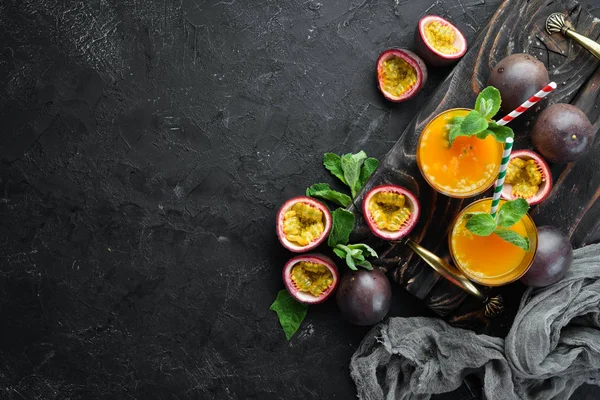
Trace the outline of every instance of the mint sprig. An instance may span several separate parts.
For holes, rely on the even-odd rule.
[[[520,236],[518,233],[506,228],[509,228],[518,222],[527,212],[529,208],[529,203],[524,199],[520,198],[515,200],[505,202],[499,209],[496,219],[491,214],[479,212],[468,214],[468,220],[465,226],[472,233],[479,236],[488,236],[492,234],[496,234],[502,239],[527,251],[530,247],[529,238]]]
[[[349,268],[353,270],[357,270],[357,265],[368,270],[373,269],[371,264],[366,257],[378,257],[377,253],[370,246],[361,243],[357,244],[348,244],[350,235],[354,227],[355,219],[353,212],[339,208],[332,213],[332,229],[328,239],[328,245],[332,248],[334,253],[340,258],[345,260]]]
[[[292,297],[287,290],[280,290],[276,299],[270,307],[271,310],[276,312],[280,323],[284,331],[287,340],[289,341],[299,328],[300,325],[306,316],[308,308],[307,305],[299,302]]]
[[[315,197],[324,199],[332,202],[343,207],[348,207],[352,203],[352,199],[348,195],[334,190],[330,188],[328,184],[324,183],[317,183],[307,188],[306,193],[307,196]]]
[[[338,207],[332,214],[332,228],[328,238],[328,245],[334,249],[339,244],[347,244],[349,240],[349,237],[354,227],[355,217],[352,212]]]
[[[496,115],[500,108],[501,104],[501,96],[499,91],[493,86],[489,86],[480,92],[476,100],[474,109],[479,112],[482,117],[486,119],[490,119]]]
[[[379,165],[379,161],[373,157],[368,157],[364,151],[360,151],[356,154],[348,153],[341,156],[333,153],[324,153],[323,164],[328,170],[343,183],[349,187],[351,192],[352,198],[354,199],[375,171]]]
[[[485,139],[488,135],[493,135],[497,142],[504,143],[508,137],[514,138],[514,133],[511,128],[500,125],[490,118],[496,115],[500,108],[501,102],[500,92],[494,86],[488,86],[479,93],[476,100],[474,109],[469,112],[465,117],[458,116],[453,118],[450,124],[448,136],[450,147],[455,139],[460,136],[475,136],[480,139]]]
[[[350,153],[340,156],[333,153],[325,153],[323,163],[326,168],[345,185],[349,186],[352,196],[333,190],[327,183],[317,183],[306,189],[306,195],[327,200],[343,207],[348,207],[378,167],[380,162],[376,159],[368,157],[363,150],[355,154]],[[358,266],[370,270],[374,268],[366,258],[379,256],[372,248],[365,244],[348,244],[350,235],[354,227],[355,217],[353,213],[343,208],[338,208],[332,214],[332,229],[328,238],[328,244],[336,255],[345,260],[350,269],[356,270]],[[308,306],[294,299],[287,290],[281,290],[270,308],[277,313],[278,318],[288,341],[298,330],[307,313]]]

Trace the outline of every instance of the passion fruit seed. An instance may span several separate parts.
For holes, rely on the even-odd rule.
[[[283,231],[288,241],[296,243],[301,246],[305,246],[321,236],[325,229],[324,217],[323,212],[314,207],[306,203],[298,202],[293,205],[284,215]]]
[[[398,57],[394,56],[383,62],[383,72],[382,74],[383,90],[392,95],[398,97],[412,88],[417,82],[417,71],[408,62]]]
[[[317,297],[330,287],[333,282],[333,275],[329,269],[325,265],[316,263],[302,261],[293,266],[291,273],[291,278],[297,289],[303,292],[307,292]]]
[[[512,195],[515,197],[520,197],[526,199],[533,197],[538,191],[543,179],[540,166],[532,159],[526,161],[520,158],[516,157],[509,162],[505,182],[512,185]]]
[[[368,205],[369,211],[373,220],[378,228],[388,230],[394,232],[400,230],[409,219],[410,215],[410,208],[405,205],[405,196],[399,193],[388,191],[390,192],[379,192],[373,195]]]
[[[434,21],[426,26],[424,30],[428,42],[437,50],[445,54],[454,54],[458,52],[458,50],[454,45],[456,37],[455,31],[449,26],[439,21]]]

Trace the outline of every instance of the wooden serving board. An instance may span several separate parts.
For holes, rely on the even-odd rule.
[[[589,117],[597,132],[600,125],[600,62],[576,43],[558,34],[548,35],[545,30],[545,20],[552,12],[565,12],[578,32],[596,40],[600,35],[600,20],[594,18],[574,1],[507,0],[502,3],[475,42],[469,44],[470,49],[432,96],[428,103],[408,126],[401,137],[386,155],[377,171],[365,187],[363,194],[372,187],[386,182],[401,185],[414,192],[421,204],[421,219],[411,234],[412,239],[449,261],[447,234],[451,223],[459,211],[476,199],[451,199],[434,191],[423,178],[416,164],[416,148],[420,132],[431,119],[442,111],[456,107],[472,107],[479,91],[487,85],[487,81],[491,68],[505,57],[514,53],[528,53],[536,57],[546,65],[551,78],[559,87],[546,99],[511,123],[516,135],[515,148],[531,148],[529,130],[532,122],[543,108],[553,103],[571,103],[581,108]],[[356,240],[365,240],[378,250],[380,266],[386,268],[396,282],[427,304],[430,308],[453,324],[500,336],[505,335],[513,320],[524,286],[516,283],[492,290],[492,294],[501,293],[505,299],[505,312],[499,317],[490,320],[484,316],[481,302],[467,294],[436,273],[405,246],[388,244],[373,238],[363,220],[357,222]],[[555,225],[569,235],[575,248],[600,240],[600,135],[596,135],[593,149],[583,158],[573,163],[552,166],[555,185],[549,199],[530,211],[537,225]],[[491,190],[479,197],[491,197]],[[359,206],[362,200],[362,193],[355,204]]]

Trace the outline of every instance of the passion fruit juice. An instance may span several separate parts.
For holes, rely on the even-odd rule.
[[[529,238],[530,244],[530,249],[526,251],[517,246],[503,240],[493,232],[490,236],[480,236],[472,234],[465,226],[470,213],[481,212],[490,212],[491,199],[487,198],[473,203],[463,210],[456,219],[451,229],[449,237],[449,247],[456,266],[470,279],[479,283],[491,286],[503,285],[514,281],[523,275],[531,265],[537,246],[537,230],[531,218],[527,215],[509,229],[514,231],[523,237]],[[501,205],[506,201],[501,201]]]
[[[448,140],[450,125],[453,118],[457,116],[466,116],[470,110],[466,109],[451,109],[440,114],[427,124],[421,133],[417,149],[417,162],[422,174],[429,184],[437,191],[450,197],[464,198],[481,194],[493,184],[498,173],[503,149],[502,144],[497,142],[491,134],[484,139],[479,139],[474,136],[470,137],[461,136],[455,139],[451,147]]]

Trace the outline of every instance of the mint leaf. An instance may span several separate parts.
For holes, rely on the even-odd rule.
[[[276,312],[287,339],[289,341],[296,332],[304,319],[307,313],[308,306],[297,301],[291,296],[287,290],[280,290],[276,299],[270,307],[271,310]]]
[[[502,228],[498,228],[493,232],[497,235],[502,239],[527,251],[530,249],[530,243],[528,238],[520,236],[519,234],[511,230]]]
[[[365,260],[357,264],[367,270],[373,270],[372,264],[369,261]]]
[[[355,198],[357,193],[357,187],[359,182],[361,167],[364,161],[368,157],[364,151],[360,151],[359,153],[355,154],[347,153],[349,154],[344,154],[341,158],[341,167],[347,184],[350,188],[352,196],[352,198]]]
[[[360,171],[359,180],[359,184],[357,188],[357,193],[361,190],[367,182],[368,180],[378,167],[380,162],[374,158],[367,158],[364,162]]]
[[[479,93],[476,100],[474,109],[479,112],[482,117],[486,119],[491,119],[499,111],[501,104],[501,99],[500,92],[496,88],[492,86],[488,86]]]
[[[482,116],[478,111],[472,110],[467,115],[461,124],[461,134],[465,136],[472,136],[488,128],[488,123],[487,119]]]
[[[348,244],[349,236],[352,231],[354,226],[355,218],[353,213],[341,208],[337,208],[332,214],[332,229],[328,238],[328,245],[331,247],[335,247],[340,244]]]
[[[339,179],[345,184],[347,184],[346,179],[345,181],[344,175],[341,164],[341,157],[336,154],[332,153],[325,153],[323,160],[323,165],[335,176]]]
[[[354,250],[357,249],[362,251],[362,252],[367,254],[373,257],[378,257],[378,255],[374,249],[373,249],[369,246],[365,244],[359,243],[361,244],[354,244],[348,245],[349,248]]]
[[[488,128],[488,121],[480,115],[478,111],[472,110],[464,117],[454,117],[452,121],[448,136],[450,146],[458,136],[473,136]]]
[[[466,117],[457,116],[452,119],[452,120],[448,135],[448,139],[450,146],[451,146],[456,137],[460,136],[461,132],[461,125],[465,118]]]
[[[306,194],[307,196],[316,197],[331,201],[343,207],[348,207],[352,202],[351,198],[345,194],[331,189],[328,184],[324,183],[317,183],[319,184],[314,184],[308,188],[307,187]]]
[[[351,244],[347,245],[339,244],[333,249],[334,253],[339,257],[345,260],[349,268],[353,270],[357,270],[357,266],[360,266],[371,271],[372,267],[370,262],[365,259],[369,256],[377,257],[377,253],[368,245],[360,243],[361,244]]]
[[[346,262],[348,266],[350,269],[355,271],[358,270],[355,265],[354,259],[350,253],[347,253],[346,256]]]
[[[333,251],[339,258],[344,259],[346,255],[346,252],[343,250],[339,248],[333,248]],[[339,244],[338,246],[340,246]]]
[[[491,235],[494,231],[496,227],[496,223],[493,217],[489,214],[485,213],[475,214],[470,217],[466,224],[466,228],[471,232],[479,236],[487,236]]]
[[[527,212],[529,208],[528,202],[525,199],[519,198],[514,200],[505,202],[500,208],[498,215],[498,226],[505,228],[511,227],[520,220]]]
[[[511,137],[509,138],[514,138],[514,132],[510,127],[499,125],[494,121],[490,121],[488,127],[489,134],[493,134],[496,140],[501,143],[505,143],[507,137]]]
[[[488,135],[492,134],[493,136],[493,132],[489,129],[489,125],[488,128],[476,134],[476,137],[479,139],[485,139]],[[494,121],[489,121],[492,122]]]

